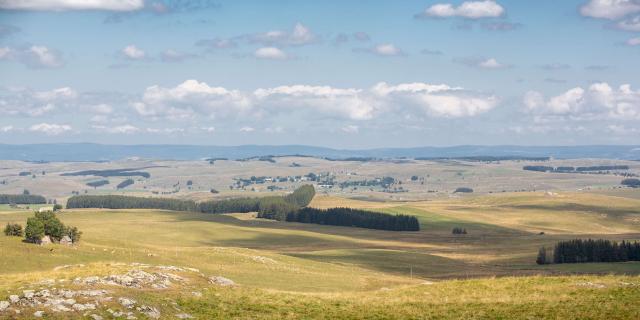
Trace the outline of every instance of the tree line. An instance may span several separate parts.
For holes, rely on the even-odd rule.
[[[635,242],[623,241],[620,243],[613,241],[601,239],[589,239],[585,240],[579,239],[563,241],[557,243],[551,252],[548,252],[546,248],[542,247],[539,251],[536,261],[539,264],[556,263],[554,264],[569,263],[606,262],[640,261],[640,242]]]
[[[114,195],[80,195],[71,197],[67,202],[67,208],[98,208],[121,209],[155,209],[179,211],[186,211],[208,213],[229,213],[264,212],[270,211],[275,213],[277,211],[288,212],[292,206],[296,208],[303,207],[309,204],[315,194],[314,186],[308,185],[300,187],[290,194],[282,197],[244,198],[206,201],[198,203],[191,200],[185,200],[165,198],[154,198]]]
[[[630,178],[629,178],[621,181],[621,184],[632,188],[640,188],[640,179]]]
[[[418,219],[414,216],[389,214],[349,208],[338,208],[320,209],[305,207],[298,210],[290,210],[282,220],[282,216],[276,217],[276,220],[291,222],[309,223],[318,224],[365,228],[373,229],[397,231],[420,231]],[[258,217],[271,218],[263,216],[262,217],[260,211]]]
[[[115,195],[81,195],[71,197],[67,203],[67,208],[95,208],[128,209],[136,208],[199,212],[204,213],[238,213],[257,212],[259,218],[270,219],[280,221],[310,223],[399,231],[419,231],[420,227],[416,216],[396,215],[346,208],[316,209],[307,207],[315,195],[315,188],[311,185],[305,185],[296,189],[293,193],[283,196],[273,196],[258,198],[243,198],[207,201],[198,203],[191,200],[185,200],[161,198],[149,198]]]
[[[529,171],[548,172],[567,173],[576,172],[585,173],[601,171],[620,170],[628,170],[630,166],[624,165],[612,165],[590,166],[577,167],[569,166],[563,166],[557,167],[537,165],[526,165],[521,169]]]
[[[17,195],[9,194],[0,194],[0,204],[46,204],[47,202],[44,196],[39,195],[21,194]]]

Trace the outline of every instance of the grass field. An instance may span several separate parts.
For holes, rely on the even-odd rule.
[[[0,301],[43,279],[72,279],[78,276],[107,275],[137,263],[197,268],[205,275],[222,275],[238,283],[235,288],[220,288],[197,277],[187,284],[163,290],[116,289],[115,294],[131,296],[159,307],[164,317],[173,319],[172,302],[181,310],[199,318],[365,318],[376,319],[399,318],[512,318],[635,319],[640,316],[640,263],[616,263],[537,266],[534,261],[539,246],[550,246],[558,240],[592,237],[622,240],[640,239],[640,200],[630,197],[585,193],[560,193],[551,195],[538,192],[479,196],[445,200],[410,202],[372,202],[318,195],[310,205],[318,207],[343,206],[417,215],[423,229],[419,232],[398,232],[280,222],[258,219],[252,214],[217,215],[149,210],[66,210],[58,215],[65,224],[78,226],[84,233],[79,247],[54,246],[41,247],[23,242],[18,238],[0,236]],[[31,211],[0,211],[0,226],[10,221],[24,224]],[[467,228],[468,235],[451,235],[451,229],[456,226]],[[52,318],[83,317],[82,313],[50,314]],[[58,266],[78,264],[84,267],[54,270]],[[107,303],[95,313],[105,316],[105,308],[117,306]],[[202,291],[202,298],[189,295],[193,290]],[[22,316],[30,316],[33,310],[26,310]],[[16,316],[5,312],[0,317]]]

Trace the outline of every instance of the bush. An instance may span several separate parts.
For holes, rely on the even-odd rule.
[[[16,236],[20,237],[23,236],[23,229],[21,225],[19,224],[13,224],[7,223],[5,228],[4,230],[4,234],[7,236]]]
[[[53,206],[53,210],[56,211],[63,209],[63,206],[60,204],[56,204]]]
[[[539,250],[538,255],[536,259],[536,263],[540,265],[546,264],[548,263],[547,259],[547,255],[545,247],[541,247]]]
[[[631,179],[626,179],[622,180],[621,184],[629,187],[636,188],[640,188],[640,179],[636,179],[630,178]]]
[[[465,228],[455,227],[452,230],[452,234],[467,234],[467,232]]]
[[[82,232],[77,229],[79,228],[75,227],[70,227],[72,226],[68,227],[65,227],[64,234],[65,235],[70,237],[73,243],[75,243],[79,242]]]
[[[25,230],[25,236],[27,241],[32,242],[36,242],[40,240],[45,234],[44,229],[44,225],[42,221],[35,217],[31,217],[27,219],[27,224]]]

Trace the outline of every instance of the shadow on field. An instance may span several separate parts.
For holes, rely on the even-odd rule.
[[[456,277],[460,278],[493,274],[496,270],[491,270],[482,266],[474,265],[470,265],[461,261],[419,252],[395,250],[373,249],[347,249],[345,250],[335,250],[319,251],[307,253],[292,253],[286,254],[294,257],[313,260],[316,261],[352,265],[380,272],[390,273],[398,275],[425,278],[447,278]]]

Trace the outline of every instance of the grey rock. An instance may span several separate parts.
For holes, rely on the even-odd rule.
[[[220,286],[234,286],[235,284],[235,282],[227,278],[220,276],[214,276],[209,278],[209,282]]]
[[[37,318],[41,318],[44,314],[44,311],[37,311],[35,312],[34,312],[33,316]]]

